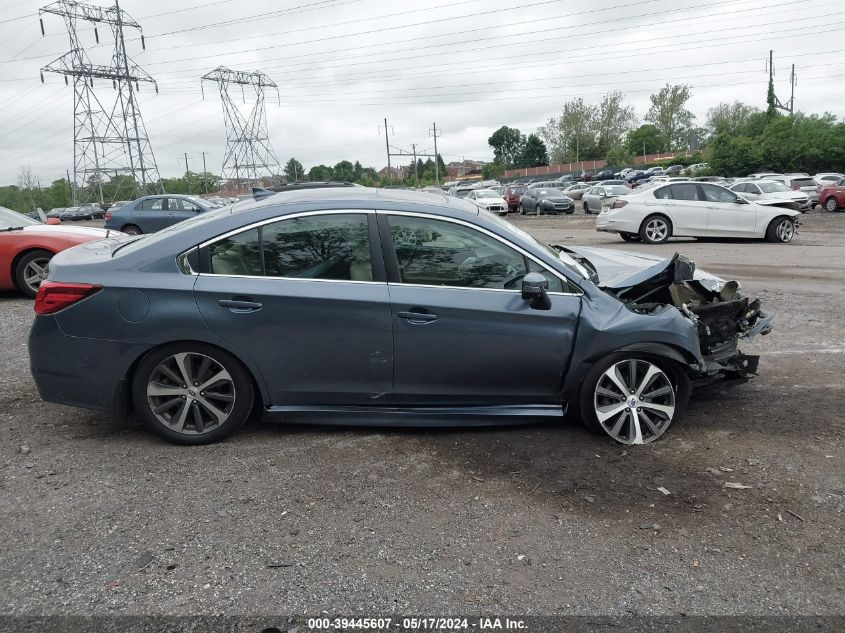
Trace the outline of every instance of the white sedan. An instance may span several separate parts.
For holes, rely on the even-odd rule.
[[[597,219],[597,231],[617,232],[626,241],[642,241],[648,243],[663,243],[673,236],[755,238],[784,243],[790,242],[795,234],[797,211],[750,202],[726,188],[716,184],[687,181],[674,181],[644,190],[635,190],[630,194],[617,198],[611,207],[602,210]]]
[[[500,215],[506,215],[508,211],[508,203],[496,190],[482,189],[478,189],[469,192],[465,199],[471,201],[481,208]]]
[[[812,207],[809,195],[799,189],[793,190],[782,182],[772,179],[762,179],[760,180],[752,180],[731,184],[730,189],[745,198],[763,205],[782,206],[799,210],[806,210]]]

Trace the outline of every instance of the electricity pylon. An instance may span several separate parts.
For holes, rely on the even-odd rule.
[[[123,29],[127,27],[141,29],[140,25],[119,8],[118,0],[109,8],[68,0],[59,0],[38,10],[39,16],[46,13],[58,15],[64,19],[70,42],[70,51],[41,69],[42,83],[44,72],[53,72],[73,79],[74,95],[74,181],[82,203],[97,200],[104,203],[103,186],[109,179],[128,176],[132,181],[128,183],[121,179],[113,195],[114,199],[163,191],[156,163],[141,115],[136,95],[140,82],[150,83],[158,90],[155,80],[127,57]],[[95,38],[99,44],[98,24],[108,24],[114,36],[114,48],[109,65],[92,63],[79,37],[78,28],[80,22],[94,25]],[[94,79],[110,80],[116,95],[106,95],[102,89],[95,90]],[[41,28],[44,35],[44,24],[41,18]]]
[[[222,177],[234,183],[238,190],[260,182],[262,178],[274,179],[281,167],[269,140],[265,101],[265,88],[275,89],[279,96],[277,85],[264,73],[257,71],[251,72],[237,71],[221,66],[201,77],[201,86],[206,81],[217,82],[223,107],[227,144],[222,167]],[[236,86],[240,86],[242,99],[246,103],[245,87],[249,87],[251,107],[248,116],[244,116],[229,90]]]

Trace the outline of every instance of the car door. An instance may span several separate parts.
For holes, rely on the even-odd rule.
[[[730,237],[754,237],[757,233],[757,205],[744,200],[735,192],[714,184],[702,183],[700,187],[708,205],[708,234],[713,236]]]
[[[655,191],[655,197],[661,204],[665,213],[673,225],[673,235],[707,235],[708,227],[708,206],[706,201],[702,198],[696,183],[674,183]]]
[[[189,200],[181,198],[169,197],[167,203],[168,225],[174,224],[195,216],[201,209]]]
[[[388,273],[393,317],[394,345],[394,397],[396,403],[411,405],[475,405],[560,403],[560,384],[571,353],[581,302],[579,290],[526,253],[508,244],[490,232],[463,221],[411,213],[379,212],[379,225]],[[521,296],[521,279],[528,272],[540,272],[550,280],[551,310],[534,310]]]
[[[373,212],[333,210],[297,214],[273,220],[217,239],[201,248],[200,264],[203,269],[193,289],[202,316],[213,333],[247,357],[262,376],[274,406],[329,404],[348,405],[376,405],[389,402],[393,379],[393,343],[391,307]]]
[[[155,232],[164,228],[169,225],[169,217],[165,197],[151,197],[142,199],[135,207],[133,214],[133,220],[141,229],[145,233]]]

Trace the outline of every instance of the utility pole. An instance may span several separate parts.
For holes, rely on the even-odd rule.
[[[206,156],[207,152],[203,151],[202,153],[203,167],[203,174],[204,190],[207,195],[208,192],[208,182],[207,173],[208,175],[206,164]]]
[[[790,79],[791,89],[790,98],[786,104],[782,103],[775,94],[774,85],[773,51],[770,50],[767,70],[769,77],[769,81],[767,97],[768,108],[767,111],[770,115],[774,114],[776,109],[787,111],[792,115],[794,111],[794,90],[797,80],[795,72],[795,65],[792,64]]]
[[[644,139],[643,141],[643,161],[644,165],[646,161],[646,144]]]
[[[415,177],[416,186],[419,187],[419,178],[417,164],[416,145],[412,143],[413,159],[413,163],[414,167]]]
[[[390,157],[411,157],[413,161],[413,167],[417,186],[419,186],[418,158],[423,157],[430,158],[434,158],[436,166],[437,155],[436,153],[434,154],[417,152],[415,143],[411,145],[411,151],[406,150],[399,148],[392,148],[396,151],[391,151],[391,147],[388,143],[387,147],[388,165],[389,172],[390,170]],[[385,118],[385,131],[387,128],[387,121]]]
[[[385,116],[384,121],[384,127],[386,148],[387,156],[388,178],[392,181],[391,155],[388,135],[388,128],[387,119]]]
[[[439,169],[437,143],[437,138],[443,134],[438,134],[435,121],[433,124],[433,128],[429,130],[430,136],[433,136],[434,140],[434,152],[435,156],[434,160],[435,166],[435,173],[436,185],[439,186]]]
[[[187,154],[185,151],[184,156],[184,160],[186,168],[186,176],[188,187],[188,194],[191,195],[192,191],[191,180],[189,166],[189,159]]]

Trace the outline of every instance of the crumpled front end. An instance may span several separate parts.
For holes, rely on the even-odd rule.
[[[605,262],[599,250],[576,248],[568,250],[590,269],[593,280],[600,288],[623,302],[629,310],[642,314],[655,314],[671,304],[689,319],[696,329],[704,365],[702,373],[706,376],[721,374],[732,377],[746,377],[757,372],[759,356],[744,354],[739,348],[740,341],[749,341],[758,335],[766,335],[772,330],[774,315],[762,312],[760,299],[751,299],[741,294],[739,282],[726,281],[703,271],[696,271],[695,263],[680,254],[660,260],[646,256],[630,254],[639,261],[631,262],[631,274],[622,274],[620,257],[628,255],[617,252]],[[646,267],[645,261],[657,262]]]

